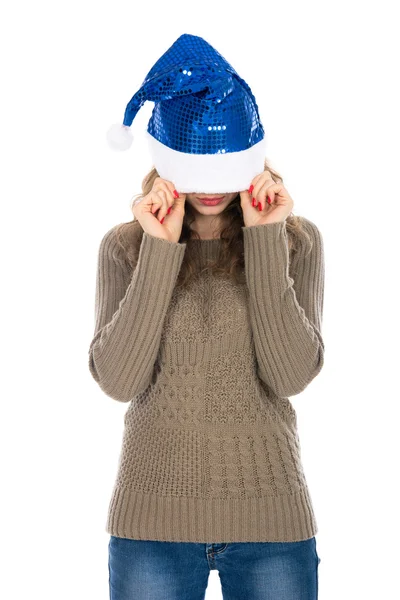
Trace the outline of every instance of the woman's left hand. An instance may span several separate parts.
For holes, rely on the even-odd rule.
[[[291,212],[294,204],[293,200],[285,188],[281,183],[275,183],[268,171],[265,171],[254,177],[248,190],[240,191],[241,205],[243,216],[245,226],[252,226],[284,221]]]

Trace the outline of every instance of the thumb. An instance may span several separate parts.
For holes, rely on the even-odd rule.
[[[175,198],[175,202],[182,201],[180,202],[184,202],[186,199],[186,193],[182,193],[178,192],[179,193],[179,197],[177,198]]]
[[[180,193],[179,194],[178,198],[174,198],[174,201],[170,208],[171,208],[169,215],[166,215],[171,222],[171,220],[176,221],[174,220],[182,221],[185,212],[184,208],[186,199],[186,194]]]
[[[252,207],[252,203],[250,194],[247,189],[242,191],[240,191],[240,193],[241,207],[244,214],[248,214],[247,213]]]
[[[170,205],[171,210],[171,214],[184,211],[184,206],[186,198],[186,194],[179,193],[179,197],[174,197],[174,200],[171,206]]]

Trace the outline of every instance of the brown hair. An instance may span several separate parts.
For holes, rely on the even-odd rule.
[[[194,211],[189,203],[185,203],[185,213],[179,242],[188,244],[177,280],[176,285],[186,287],[191,279],[198,274],[205,268],[210,268],[215,275],[231,277],[237,282],[245,282],[244,276],[243,233],[241,228],[244,224],[240,202],[240,196],[239,191],[223,212],[218,215],[222,222],[221,231],[221,250],[218,263],[214,262],[199,270],[198,263],[195,258],[195,248],[190,243],[190,239],[200,239],[198,233],[191,229],[190,225],[195,219]],[[144,231],[137,219],[119,224],[116,229],[117,240],[119,245],[120,256],[133,270],[137,262],[141,243]],[[288,244],[290,257],[296,250],[300,238],[304,239],[311,247],[311,239],[302,224],[302,217],[294,215],[292,211],[286,220],[286,229],[288,236]],[[159,175],[154,166],[142,180],[142,193],[133,196],[131,204],[148,194],[152,188],[154,181]],[[275,182],[283,183],[283,178],[268,163],[266,158],[264,164],[264,170],[268,171]]]

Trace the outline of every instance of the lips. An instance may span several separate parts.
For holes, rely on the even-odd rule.
[[[203,205],[211,207],[212,206],[216,206],[220,204],[224,200],[225,196],[223,196],[219,198],[205,199],[207,198],[200,198],[199,201]]]
[[[198,197],[199,200],[204,201],[214,201],[219,200],[224,198],[224,196],[220,196],[222,197],[208,197],[200,198]]]

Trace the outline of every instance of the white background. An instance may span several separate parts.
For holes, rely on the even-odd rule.
[[[8,600],[37,597],[43,600],[107,600],[108,592],[106,513],[116,471],[126,407],[105,396],[90,375],[87,363],[94,322],[94,301],[97,249],[102,235],[115,224],[132,219],[129,206],[151,164],[143,135],[154,104],[146,103],[134,120],[134,145],[125,154],[111,151],[104,136],[111,123],[122,122],[125,107],[152,66],[182,32],[201,36],[219,50],[253,89],[267,137],[267,159],[282,175],[294,202],[294,212],[315,221],[324,237],[326,273],[323,331],[326,348],[324,369],[304,392],[291,400],[297,412],[304,467],[318,522],[319,596],[322,600],[394,598],[398,592],[399,495],[395,488],[398,481],[399,347],[398,290],[399,228],[399,151],[398,25],[393,2],[325,1],[220,3],[154,3],[73,1],[63,2],[10,2],[2,8],[0,41],[2,63],[1,122],[2,364],[1,437],[2,479],[1,510],[1,595]],[[222,598],[217,571],[211,571],[206,599]]]

